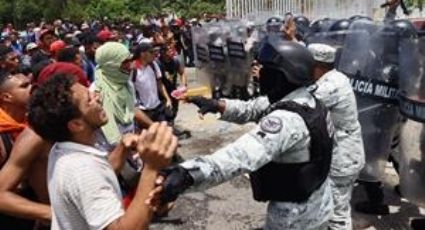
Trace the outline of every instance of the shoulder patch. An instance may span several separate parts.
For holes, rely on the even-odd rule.
[[[269,116],[264,118],[263,118],[260,123],[260,126],[261,130],[267,133],[270,133],[275,134],[280,132],[283,126],[282,121],[280,118],[273,116]]]

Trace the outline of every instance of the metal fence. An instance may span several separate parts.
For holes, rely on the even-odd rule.
[[[377,6],[383,1],[373,0],[226,0],[227,17],[232,18],[242,18],[257,17],[255,16],[268,14],[268,16],[277,15],[283,15],[287,12],[291,12],[295,14],[301,14],[306,16],[311,19],[316,19],[325,17],[338,18],[343,18],[355,15],[361,15],[373,17]]]

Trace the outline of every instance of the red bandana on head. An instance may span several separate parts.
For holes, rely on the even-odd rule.
[[[35,84],[38,85],[42,84],[53,76],[57,74],[63,73],[64,74],[70,74],[76,77],[79,83],[89,88],[90,84],[90,83],[87,78],[86,75],[80,67],[74,64],[65,62],[58,62],[50,64],[43,69],[39,75],[38,79],[36,80]]]

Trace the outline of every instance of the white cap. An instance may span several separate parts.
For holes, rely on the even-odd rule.
[[[313,44],[309,44],[308,47],[309,50],[312,54],[315,60],[315,61],[327,63],[334,63],[337,49],[329,45],[320,43],[311,43]]]
[[[30,43],[26,46],[26,50],[28,51],[32,50],[39,47],[38,46],[36,43],[30,42],[32,43]]]
[[[137,43],[140,44],[151,44],[152,46],[153,41],[148,38],[140,37],[137,39]]]
[[[82,34],[82,31],[78,30],[76,30],[73,34],[73,36],[78,36],[76,35]]]
[[[88,24],[87,23],[83,23],[81,26],[82,31],[83,30],[88,29],[90,28]]]

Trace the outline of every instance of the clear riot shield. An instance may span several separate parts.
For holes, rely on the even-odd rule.
[[[347,35],[345,44],[344,44],[337,69],[349,76],[354,91],[356,95],[359,117],[359,121],[361,125],[366,157],[366,163],[365,167],[361,173],[360,179],[366,181],[376,181],[380,180],[383,174],[390,150],[393,135],[396,128],[399,112],[397,104],[398,78],[397,72],[398,62],[398,39],[396,34],[387,28],[372,24],[368,23],[354,25],[353,33]]]
[[[334,19],[324,18],[326,19],[322,19],[314,21],[311,25],[308,31],[308,32],[305,36],[306,39],[308,39],[308,37],[316,33],[325,32],[329,31],[329,28],[338,20]]]
[[[403,196],[413,203],[425,207],[425,38],[417,39],[407,39],[402,41],[400,47],[400,112],[409,119],[404,126],[401,133],[400,148],[400,186]]]
[[[336,48],[341,48],[345,44],[345,40],[348,35],[353,33],[357,33],[355,31],[347,30],[346,31],[326,32],[315,33],[310,35],[306,40],[307,45],[308,44],[317,43],[323,43],[332,46]]]
[[[210,76],[211,74],[208,70],[209,59],[208,46],[208,35],[206,30],[205,27],[192,27],[192,37],[193,43],[194,57],[196,69],[196,74],[199,81],[205,84],[209,84],[209,82],[212,76]]]
[[[342,52],[342,47],[344,46],[346,39],[347,36],[355,36],[354,33],[359,33],[356,31],[346,30],[344,31],[326,32],[322,32],[311,34],[310,35],[306,40],[306,44],[319,43],[321,43],[329,45],[337,49],[338,50],[335,61],[335,64],[338,65],[341,52]]]
[[[267,36],[267,32],[264,26],[265,25],[256,25],[249,31],[248,36],[248,37],[246,45],[246,49],[250,58],[255,59],[256,56],[258,52],[260,46],[260,42]]]
[[[254,63],[258,53],[261,43],[266,36],[267,36],[267,32],[264,26],[265,25],[256,25],[249,29],[247,42],[246,42],[245,47],[247,54],[249,60],[252,65]],[[250,98],[258,97],[260,94],[259,83],[259,79],[251,77],[250,75],[248,83],[248,94]],[[248,67],[251,68],[251,65]]]
[[[220,21],[221,22],[208,23],[205,27],[208,37],[208,44],[207,42],[209,61],[207,70],[212,77],[210,78],[211,82],[211,86],[213,93],[213,98],[219,98],[225,95],[229,95],[231,88],[228,81],[226,83],[226,76],[229,70],[229,64],[227,56],[227,40],[230,35],[230,28],[224,22]]]
[[[229,22],[229,25],[231,29],[230,36],[227,41],[227,46],[229,65],[229,72],[227,76],[227,81],[231,82],[232,88],[231,98],[235,98],[244,99],[248,99],[247,87],[249,79],[250,73],[250,66],[253,60],[248,54],[246,47],[247,40],[248,36],[248,28],[244,22],[238,20]]]

